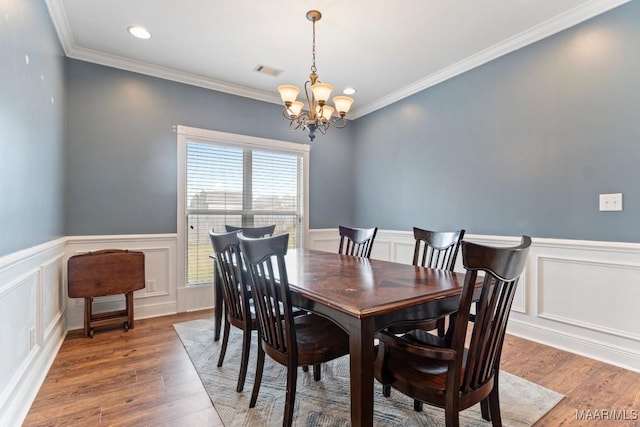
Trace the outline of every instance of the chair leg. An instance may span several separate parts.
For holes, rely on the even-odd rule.
[[[287,366],[287,385],[284,411],[283,426],[288,427],[292,425],[294,409],[295,405],[295,399],[297,380],[297,366]],[[314,366],[314,373],[315,371],[315,364]]]
[[[222,346],[221,346],[219,358],[218,362],[217,367],[221,367],[223,364],[224,359],[226,352],[229,336],[230,324],[227,320],[225,323],[224,330]]]
[[[418,412],[422,412],[423,408],[423,402],[422,402],[418,400],[414,400],[414,411]]]
[[[455,413],[446,412],[445,415],[445,423],[446,427],[459,427],[459,415],[456,411]]]
[[[321,378],[321,364],[314,364],[313,367],[313,371],[314,379],[315,381],[319,381]]]
[[[265,353],[261,346],[259,338],[258,352],[257,356],[256,369],[253,389],[250,401],[249,407],[251,408],[255,407],[261,383],[264,365]]]
[[[488,397],[480,402],[482,418],[487,421],[491,421],[490,406],[490,405]]]
[[[216,273],[214,277],[214,293],[215,297],[214,332],[214,341],[218,341],[220,337],[221,326],[225,318],[224,313],[225,309],[224,304],[222,293],[222,286],[220,283],[220,274],[218,269],[216,269]]]
[[[391,387],[390,385],[383,385],[383,396],[388,397],[390,397]]]
[[[498,382],[497,375],[496,375],[494,387],[490,394],[488,398],[489,402],[489,413],[493,426],[496,427],[502,426],[501,413],[500,414],[499,394],[497,380]]]
[[[250,351],[251,337],[251,329],[243,330],[243,340],[240,369],[237,387],[235,391],[242,393],[246,377],[248,365]]]
[[[459,427],[459,406],[452,396],[448,395],[445,399],[445,419],[446,427]]]

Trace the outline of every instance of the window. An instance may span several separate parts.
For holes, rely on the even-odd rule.
[[[179,195],[178,227],[179,241],[183,241],[185,257],[185,282],[186,286],[212,283],[213,277],[213,264],[210,257],[212,250],[208,233],[212,228],[217,232],[223,232],[225,224],[252,227],[276,224],[276,233],[290,233],[290,247],[301,246],[307,229],[306,208],[306,182],[309,146],[305,145],[182,127],[178,127],[179,162],[183,164]]]

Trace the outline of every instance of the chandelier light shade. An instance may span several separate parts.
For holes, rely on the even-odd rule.
[[[334,86],[319,81],[315,61],[315,27],[316,21],[320,20],[322,15],[319,11],[312,10],[307,12],[306,16],[308,20],[312,21],[313,29],[312,59],[311,72],[304,86],[304,92],[306,99],[306,105],[296,99],[301,89],[292,85],[282,85],[277,88],[284,104],[283,115],[290,122],[289,127],[293,130],[301,129],[307,131],[309,141],[313,142],[317,131],[324,135],[331,126],[338,128],[346,127],[347,121],[345,117],[354,101],[350,96],[334,96],[332,106],[328,104]]]

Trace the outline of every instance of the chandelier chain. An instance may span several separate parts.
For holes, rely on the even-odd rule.
[[[315,61],[316,55],[315,42],[316,38],[316,34],[315,29],[316,19],[313,19],[312,24],[312,29],[313,27],[312,34],[312,62],[311,71],[316,74],[317,70]]]

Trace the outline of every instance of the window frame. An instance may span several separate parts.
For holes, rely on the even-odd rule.
[[[212,284],[187,284],[187,199],[187,158],[186,149],[188,141],[194,141],[247,149],[296,155],[301,157],[303,170],[302,177],[303,195],[300,228],[300,247],[304,247],[308,238],[309,226],[309,161],[310,145],[223,132],[184,126],[174,126],[177,135],[177,260],[178,288],[187,288],[207,286],[212,286]]]

